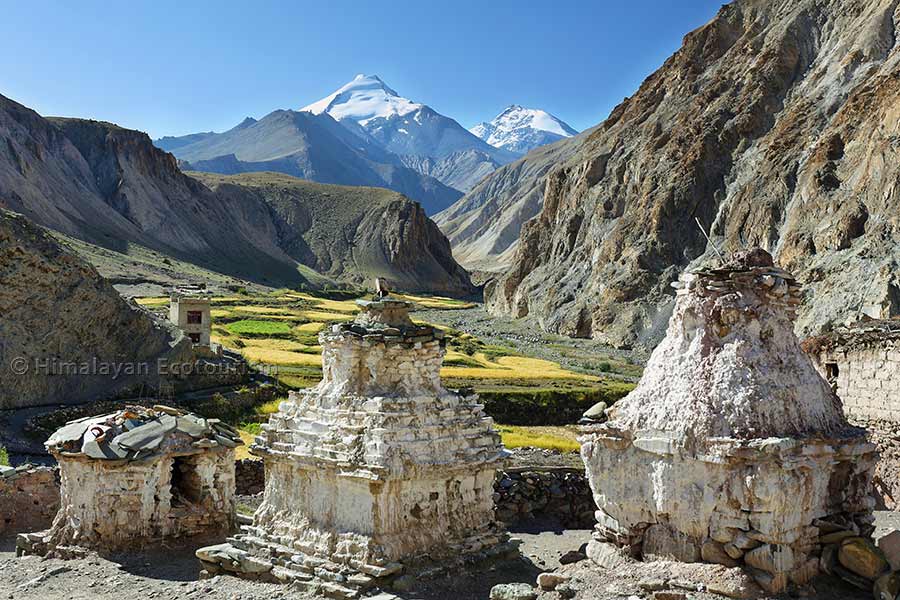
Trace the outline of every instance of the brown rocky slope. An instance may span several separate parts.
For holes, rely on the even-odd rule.
[[[91,266],[64,249],[44,230],[20,215],[0,210],[0,409],[52,404],[74,404],[95,398],[108,397],[146,383],[153,384],[158,380],[158,359],[179,362],[191,359],[191,344],[180,331],[156,320],[143,310],[126,302]],[[116,377],[114,365],[122,365]],[[147,367],[128,367],[139,363]]]
[[[724,7],[710,23],[686,36],[683,47],[585,139],[580,151],[546,178],[541,214],[523,226],[512,268],[485,291],[491,312],[533,316],[549,331],[604,339],[620,346],[657,342],[672,306],[670,284],[685,267],[713,259],[715,253],[694,220],[698,218],[722,253],[756,245],[771,251],[779,262],[808,284],[797,328],[808,334],[855,315],[866,306],[887,315],[900,309],[897,273],[900,209],[897,200],[900,151],[900,54],[897,43],[899,0],[739,0]]]
[[[236,197],[236,201],[253,200],[270,207],[279,246],[291,257],[326,277],[362,286],[371,286],[373,277],[383,277],[395,288],[456,295],[471,288],[468,273],[454,261],[448,240],[427,216],[420,204],[411,201],[399,193],[382,188],[329,185],[310,182],[279,173],[250,173],[228,176],[209,173],[190,173],[222,198]]]
[[[365,271],[366,257],[343,258],[343,269],[332,269],[328,278],[309,272],[324,261],[321,255],[296,254],[290,242],[297,236],[265,195],[239,187],[221,195],[180,171],[173,156],[154,147],[148,135],[102,122],[74,119],[46,118],[0,95],[0,206],[21,213],[39,224],[87,242],[126,254],[132,243],[217,272],[273,286],[317,286],[322,282],[355,282],[379,275],[409,283],[409,291],[438,291],[459,296],[472,293],[471,281],[446,250],[447,242],[430,221],[419,218],[413,202],[396,194],[396,202],[410,206],[384,216],[380,200],[381,190],[365,187],[371,200],[362,210],[372,211],[366,222],[374,234],[388,228],[407,239],[386,241],[372,260],[380,266],[376,272]],[[334,202],[347,188],[318,184],[316,194],[310,191],[301,198],[305,203]],[[325,237],[354,226],[348,219],[332,228],[310,234]],[[390,243],[402,246],[405,256],[390,253]],[[428,257],[420,270],[409,257]],[[388,216],[402,220],[394,224],[377,221]]]

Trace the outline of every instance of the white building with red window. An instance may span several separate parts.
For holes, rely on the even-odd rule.
[[[169,320],[183,330],[191,340],[194,346],[211,347],[211,314],[210,307],[211,297],[205,288],[197,286],[175,287],[170,296]]]

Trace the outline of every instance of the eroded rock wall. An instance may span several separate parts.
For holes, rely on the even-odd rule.
[[[99,276],[95,269],[60,246],[50,235],[21,216],[0,210],[0,409],[53,404],[75,404],[109,397],[145,383],[154,386],[158,380],[157,361],[161,359],[176,363],[191,361],[190,342],[176,329],[152,317],[145,311],[125,301],[111,285]],[[143,365],[128,373],[128,365]],[[121,365],[118,377],[114,365]]]
[[[491,312],[535,318],[548,331],[604,339],[619,346],[653,345],[660,340],[673,303],[668,285],[683,269],[716,257],[695,219],[711,234],[713,243],[722,253],[758,244],[773,253],[781,264],[809,284],[797,328],[805,334],[839,321],[862,306],[878,305],[896,315],[898,282],[898,163],[900,65],[897,0],[812,0],[788,1],[738,0],[725,6],[711,22],[686,36],[682,47],[585,139],[578,151],[544,179],[542,212],[523,226],[510,270],[485,291]]]

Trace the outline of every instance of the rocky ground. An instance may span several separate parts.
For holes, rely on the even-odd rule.
[[[234,600],[258,600],[303,599],[309,597],[285,586],[250,582],[230,577],[218,577],[208,580],[198,580],[198,564],[193,555],[193,549],[210,541],[198,540],[180,547],[164,547],[140,553],[106,558],[94,557],[67,561],[34,557],[15,558],[14,538],[0,538],[0,600],[68,600],[149,598],[177,600],[207,598]],[[556,600],[568,597],[581,600],[720,600],[726,596],[697,590],[697,581],[714,574],[716,568],[660,562],[650,564],[627,562],[604,569],[587,560],[561,566],[560,557],[583,546],[590,538],[590,530],[562,530],[551,523],[533,522],[527,526],[514,529],[513,534],[522,540],[521,558],[440,579],[412,582],[410,591],[394,592],[401,600],[488,600],[494,585],[522,583],[533,585],[541,571],[556,571],[570,579],[558,591],[544,592],[538,596],[540,600]],[[814,598],[822,600],[869,600],[873,596],[832,578],[822,578],[795,597]],[[898,513],[878,513],[879,535],[900,524]],[[735,583],[734,576],[719,576],[713,587]]]

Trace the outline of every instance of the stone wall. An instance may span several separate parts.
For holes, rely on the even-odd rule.
[[[596,522],[594,514],[595,508],[591,490],[583,470],[568,468],[555,468],[549,467],[541,469],[511,469],[498,473],[494,486],[494,500],[497,519],[510,525],[525,520],[546,518],[554,520],[569,528],[592,528]]]
[[[47,467],[33,467],[28,464],[15,469],[0,467],[0,536],[48,527],[59,508],[59,486],[56,469]]]
[[[241,496],[252,496],[263,492],[265,485],[265,472],[264,461],[251,459],[242,459],[235,462],[235,471],[236,493]]]

